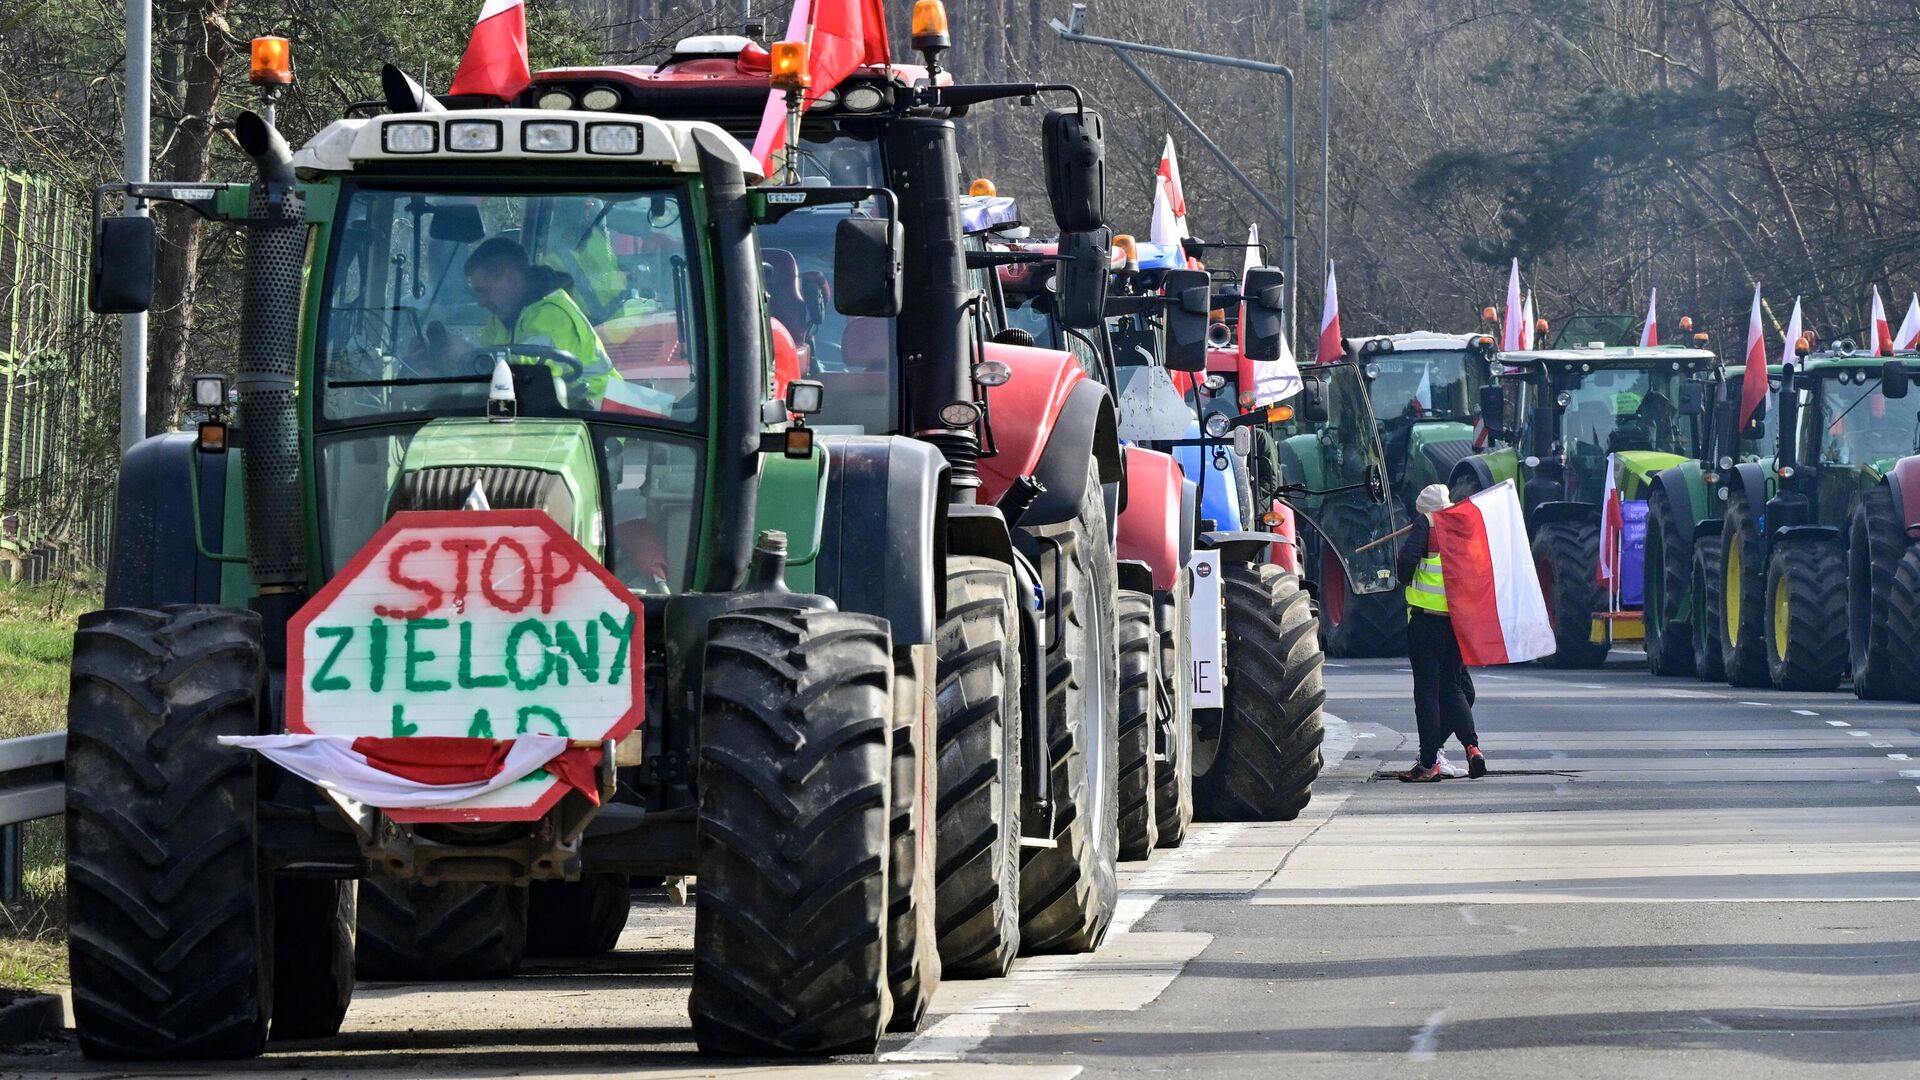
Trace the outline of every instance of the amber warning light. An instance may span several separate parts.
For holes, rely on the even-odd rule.
[[[269,87],[290,85],[293,81],[289,39],[276,36],[264,36],[252,39],[251,52],[250,83],[256,86]]]
[[[771,48],[771,84],[775,89],[788,90],[804,90],[810,86],[811,78],[808,68],[809,48],[807,42],[795,41],[776,42]]]

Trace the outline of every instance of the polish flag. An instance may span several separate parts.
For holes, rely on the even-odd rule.
[[[1511,267],[1504,315],[1501,351],[1521,351],[1524,347],[1521,326],[1523,304],[1520,283],[1518,260],[1514,257]]]
[[[1799,348],[1803,334],[1800,298],[1796,297],[1794,306],[1783,343],[1782,364],[1797,364],[1799,360]]]
[[[1284,401],[1301,391],[1303,383],[1296,360],[1286,339],[1287,335],[1283,334],[1281,340],[1281,356],[1274,361],[1251,361],[1253,403],[1256,408]],[[1241,284],[1244,296],[1247,273],[1261,265],[1258,229],[1256,223],[1249,228]],[[1244,343],[1247,304],[1244,299],[1240,308],[1240,341]]]
[[[1316,362],[1322,364],[1337,362],[1344,356],[1344,345],[1341,332],[1336,280],[1333,262],[1329,262]]]
[[[1555,643],[1514,483],[1507,480],[1432,515],[1432,529],[1436,548],[1440,555],[1450,617],[1463,660],[1472,667],[1526,662],[1554,653]]]
[[[890,63],[890,51],[883,0],[797,0],[790,15],[783,41],[806,41],[809,46],[808,59],[809,89],[804,93],[803,108],[811,106],[821,93],[834,89],[859,66]],[[773,154],[783,146],[788,111],[785,91],[770,91],[751,151],[770,177],[774,172]]]
[[[520,0],[486,0],[449,90],[452,95],[490,96],[504,101],[511,100],[531,84],[524,2]]]
[[[598,803],[597,771],[603,750],[597,746],[574,746],[566,737],[528,733],[503,742],[485,738],[434,737],[358,738],[309,734],[284,734],[260,736],[221,736],[219,743],[254,750],[296,775],[359,802],[384,809],[415,809],[447,806],[498,791],[543,768]]]
[[[1529,288],[1525,295],[1521,331],[1521,350],[1531,350],[1536,348],[1535,336],[1536,321],[1533,292]]]
[[[1892,334],[1881,297],[1876,284],[1872,289],[1871,312],[1872,345],[1870,355],[1876,357],[1890,356],[1894,349]]]
[[[1163,175],[1157,175],[1155,179],[1155,192],[1152,205],[1149,233],[1149,241],[1171,250],[1180,250],[1184,261],[1184,251],[1179,247],[1182,238],[1180,217],[1175,209],[1175,199],[1169,183]]]
[[[1768,391],[1760,286],[1756,284],[1750,316],[1744,359],[1742,391],[1738,418],[1735,428],[1736,432],[1744,431],[1760,406],[1765,401]]]
[[[1657,325],[1657,287],[1650,290],[1649,305],[1638,344],[1642,347],[1653,347],[1659,344]]]
[[[1618,576],[1618,555],[1623,527],[1623,513],[1621,505],[1621,494],[1616,480],[1617,470],[1617,455],[1609,453],[1601,503],[1602,512],[1596,580],[1602,583],[1615,584]]]
[[[1893,338],[1896,350],[1909,350],[1920,346],[1920,294],[1916,294],[1912,298],[1900,328]]]
[[[1157,166],[1157,174],[1165,183],[1170,195],[1170,203],[1179,238],[1184,239],[1191,237],[1188,221],[1188,212],[1174,142],[1168,134],[1163,150],[1163,154]]]

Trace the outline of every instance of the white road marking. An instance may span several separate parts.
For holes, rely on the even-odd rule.
[[[1738,704],[1749,706],[1764,707],[1771,707],[1770,703],[1755,701],[1740,701]]]
[[[1889,742],[1871,742],[1870,747],[1881,748],[1891,747],[1893,744]]]
[[[1322,718],[1325,731],[1322,744],[1323,769],[1338,765],[1353,749],[1356,739],[1349,723],[1342,718],[1323,709]]]
[[[1890,753],[1886,755],[1889,759],[1896,760],[1909,760],[1909,755],[1902,753]]]
[[[1502,675],[1497,675],[1484,672],[1477,672],[1472,676],[1476,679],[1489,679],[1501,681],[1514,681],[1515,677]]]
[[[1426,1062],[1434,1059],[1438,1043],[1438,1031],[1446,1020],[1449,1010],[1444,1008],[1433,1012],[1422,1029],[1411,1037],[1408,1056],[1412,1061]]]
[[[1791,710],[1794,714],[1811,717],[1815,717],[1821,715],[1813,710],[1798,709]],[[1847,726],[1843,722],[1837,726]],[[1833,721],[1828,721],[1828,723],[1836,723]]]
[[[1826,720],[1826,724],[1839,728],[1846,728],[1851,727],[1849,722],[1838,720]],[[1817,715],[1812,713],[1806,713],[1806,715]],[[1800,710],[1796,710],[1798,713]]]
[[[1458,909],[1465,924],[1469,926],[1475,926],[1479,925],[1477,917],[1473,913],[1469,906],[1463,905]]]
[[[1148,912],[1163,896],[1158,893],[1145,893],[1129,890],[1118,897],[1109,931],[1110,936],[1129,933],[1134,924]]]
[[[1871,737],[1871,732],[1852,730],[1846,733],[1856,737]]]
[[[903,1049],[878,1055],[878,1060],[886,1062],[926,1062],[955,1061],[976,1048],[989,1037],[1001,1014],[997,1012],[975,1011],[947,1016],[918,1035]]]

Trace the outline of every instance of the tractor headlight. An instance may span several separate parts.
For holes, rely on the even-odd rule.
[[[502,126],[499,121],[487,120],[458,120],[449,123],[447,133],[449,150],[462,153],[499,152],[502,144]]]
[[[192,380],[194,405],[200,408],[213,408],[226,404],[226,377],[218,374],[194,375]]]
[[[1231,429],[1231,421],[1229,417],[1220,413],[1214,413],[1207,418],[1205,426],[1207,434],[1214,438],[1221,438],[1227,435]]]
[[[641,144],[641,133],[639,125],[622,123],[596,123],[587,125],[587,148],[590,153],[606,155],[634,155],[639,153]]]
[[[1573,397],[1570,391],[1560,391],[1557,395],[1555,400],[1558,406],[1565,408],[1571,404]]]
[[[869,85],[860,85],[848,89],[842,97],[841,104],[847,110],[853,112],[870,112],[880,108],[885,102],[885,95],[879,88]]]
[[[438,126],[428,122],[389,122],[382,126],[382,147],[385,152],[391,154],[430,154],[438,149]]]
[[[572,153],[578,148],[578,129],[574,124],[565,122],[531,122],[522,127],[523,150],[532,153]]]
[[[567,91],[559,89],[551,89],[540,94],[536,100],[536,106],[541,109],[552,111],[564,111],[572,108],[574,104],[573,95]]]
[[[620,103],[619,92],[609,87],[595,87],[585,92],[580,99],[581,105],[586,109],[596,111],[607,111],[615,109]]]
[[[979,419],[980,415],[978,407],[970,401],[954,401],[942,407],[939,413],[942,423],[951,429],[962,429],[972,427]]]
[[[1203,386],[1210,392],[1217,393],[1226,386],[1227,381],[1224,376],[1216,373],[1207,375],[1203,381]]]

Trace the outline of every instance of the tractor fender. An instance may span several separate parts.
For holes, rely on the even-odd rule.
[[[143,439],[129,450],[123,462],[117,487],[105,600],[106,607],[157,607],[168,604],[218,604],[221,599],[222,564],[201,556],[196,545],[190,486],[197,483],[202,536],[211,552],[223,552],[228,469],[238,461],[234,453],[212,454],[196,451],[197,436],[180,431]]]
[[[1269,550],[1273,544],[1290,542],[1287,538],[1271,532],[1237,531],[1218,531],[1203,533],[1199,538],[1199,547],[1204,550],[1220,551],[1228,560],[1258,564],[1264,563]]]
[[[1179,562],[1184,568],[1191,559],[1195,546],[1199,520],[1199,497],[1198,486],[1194,481],[1183,476],[1180,493]]]
[[[1529,516],[1530,529],[1535,532],[1545,525],[1560,522],[1598,521],[1601,511],[1598,504],[1567,501],[1546,501],[1538,504],[1533,508]]]
[[[1464,481],[1471,486],[1472,494],[1492,488],[1496,481],[1491,464],[1485,455],[1473,455],[1465,458],[1456,463],[1449,476],[1448,483],[1450,490],[1458,489]]]
[[[1824,544],[1838,547],[1843,541],[1842,530],[1836,526],[1822,525],[1793,525],[1781,528],[1773,534],[1772,542],[1775,547],[1797,544]]]
[[[1022,524],[1055,524],[1072,519],[1079,506],[1090,456],[1099,462],[1099,481],[1104,484],[1120,482],[1124,470],[1113,403],[1104,386],[1089,378],[1070,352],[990,343],[983,345],[984,357],[1006,363],[1013,373],[1008,382],[988,392],[989,423],[995,455],[980,458],[980,501],[996,503],[1019,477],[1033,474],[1047,488],[1022,518]]]
[[[1686,512],[1689,516],[1689,524],[1696,523],[1706,516],[1705,493],[1696,465],[1690,476],[1684,465],[1655,472],[1649,479],[1649,497],[1655,489],[1665,498],[1670,512]]]
[[[1122,560],[1138,560],[1152,570],[1152,589],[1140,591],[1169,591],[1176,587],[1183,563],[1181,530],[1191,528],[1181,515],[1183,474],[1171,455],[1135,447],[1125,447],[1127,496],[1118,519],[1117,557]]]
[[[1723,531],[1723,524],[1722,519],[1715,517],[1710,517],[1694,523],[1692,531],[1692,537],[1696,544],[1703,539],[1718,539]]]
[[[1735,495],[1743,497],[1753,512],[1763,516],[1758,523],[1763,532],[1765,525],[1764,515],[1767,502],[1767,490],[1770,471],[1757,462],[1741,462],[1734,466],[1733,475],[1730,480],[1723,477],[1723,483],[1727,484]]]
[[[1122,559],[1117,562],[1117,582],[1119,590],[1149,594],[1154,592],[1153,570],[1146,562],[1138,560]]]
[[[948,509],[946,544],[947,554],[989,558],[1011,565],[1015,562],[1013,542],[1003,513],[998,507],[982,504],[953,504]]]
[[[930,443],[899,436],[822,436],[833,465],[824,502],[821,549],[815,565],[815,588],[843,609],[887,618],[895,646],[933,644],[945,592],[944,540],[948,531],[949,467],[937,448]]]
[[[1920,454],[1899,459],[1888,472],[1885,479],[1889,487],[1897,519],[1901,522],[1909,541],[1920,541]]]

